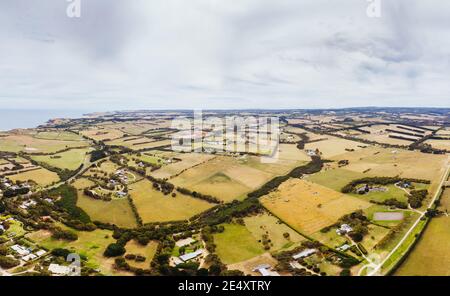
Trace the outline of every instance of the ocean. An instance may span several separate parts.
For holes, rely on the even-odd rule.
[[[55,118],[80,118],[89,111],[73,110],[34,110],[28,109],[24,110],[16,109],[0,109],[0,131],[6,131],[17,128],[33,128],[45,123],[50,119]]]

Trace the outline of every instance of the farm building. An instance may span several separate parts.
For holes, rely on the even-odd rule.
[[[179,257],[183,262],[186,262],[193,259],[198,257],[198,256],[202,255],[204,251],[203,249],[200,249],[194,252],[183,255]]]
[[[315,253],[316,253],[317,250],[315,249],[305,249],[307,250],[303,250],[303,251],[292,256],[292,258],[296,260],[299,259],[308,257]]]

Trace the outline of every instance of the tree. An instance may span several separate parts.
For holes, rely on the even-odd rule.
[[[111,243],[106,249],[104,253],[104,256],[107,257],[116,257],[125,254],[126,250],[122,245],[115,243]]]
[[[350,269],[344,269],[340,272],[340,276],[351,276],[351,272]]]

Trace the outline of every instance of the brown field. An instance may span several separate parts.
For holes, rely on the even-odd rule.
[[[40,169],[28,171],[14,175],[8,176],[9,179],[13,181],[25,181],[32,180],[41,186],[46,186],[59,181],[59,176],[55,173],[50,171],[43,168],[40,168]]]
[[[87,137],[96,141],[114,140],[115,139],[122,137],[124,133],[122,131],[115,129],[94,129],[90,130],[87,130],[81,131],[81,134]]]
[[[364,144],[357,142],[344,139],[337,138],[335,137],[327,136],[325,140],[320,141],[306,144],[304,149],[310,149],[314,150],[318,149],[322,153],[322,157],[327,159],[348,152],[344,149],[354,149],[355,151],[363,149],[357,146],[364,146]]]
[[[372,205],[367,202],[335,191],[320,185],[297,179],[291,179],[281,184],[277,191],[271,193],[261,198],[261,201],[264,206],[282,220],[295,229],[302,233],[311,234],[321,229],[334,223],[341,217],[356,210],[368,208]]]
[[[431,139],[433,140],[429,140],[425,141],[426,144],[430,144],[433,148],[446,150],[449,151],[450,151],[450,140],[437,140]]]
[[[182,220],[187,219],[212,207],[214,205],[199,199],[177,193],[177,197],[171,197],[171,195],[165,195],[159,191],[154,190],[151,182],[144,179],[129,186],[129,192],[136,206],[138,212],[144,223],[153,222],[160,222]]]

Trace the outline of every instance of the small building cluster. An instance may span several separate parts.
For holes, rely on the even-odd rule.
[[[343,235],[347,234],[352,231],[353,231],[352,227],[347,224],[342,224],[336,231],[337,234],[339,235]]]

